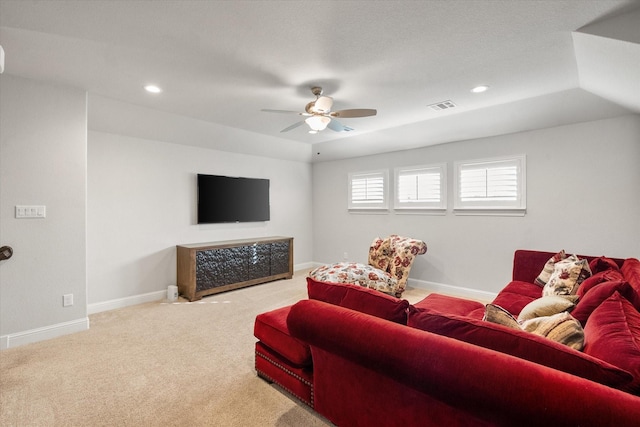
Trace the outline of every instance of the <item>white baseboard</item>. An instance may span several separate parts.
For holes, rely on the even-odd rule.
[[[2,350],[40,341],[46,340],[73,333],[84,331],[89,329],[89,317],[79,319],[48,326],[6,335],[0,337],[0,350]]]
[[[407,286],[428,290],[432,292],[455,296],[463,298],[471,299],[489,302],[494,300],[498,293],[495,293],[468,288],[455,286],[433,282],[408,278]]]
[[[317,266],[317,263],[311,262],[306,262],[308,263],[303,263],[294,265],[294,272],[296,272],[302,270],[308,270]]]
[[[162,290],[133,296],[110,300],[98,303],[88,304],[87,309],[89,315],[111,310],[140,304],[150,302],[162,300],[167,297],[167,290]]]
[[[87,309],[89,315],[111,310],[135,305],[144,303],[157,301],[165,299],[167,296],[167,290],[161,290],[143,294],[96,303],[88,304]],[[310,269],[315,263],[309,262],[307,263],[296,264],[294,267],[294,271]]]

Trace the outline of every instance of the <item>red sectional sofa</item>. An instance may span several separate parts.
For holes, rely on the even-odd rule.
[[[261,377],[276,383],[338,426],[493,425],[640,426],[640,262],[636,259],[611,259],[603,257],[579,256],[589,261],[593,275],[582,283],[577,293],[580,297],[573,311],[584,328],[584,349],[579,351],[541,336],[483,320],[485,304],[434,293],[413,306],[405,300],[354,285],[324,283],[307,278],[309,299],[257,316],[255,324],[256,348],[256,371]],[[530,303],[541,296],[542,288],[533,282],[554,253],[520,250],[514,254],[513,279],[492,301],[516,316]]]

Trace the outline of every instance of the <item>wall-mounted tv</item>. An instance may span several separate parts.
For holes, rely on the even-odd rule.
[[[197,220],[198,224],[213,223],[252,222],[270,221],[269,180],[264,179],[197,174],[198,215]]]

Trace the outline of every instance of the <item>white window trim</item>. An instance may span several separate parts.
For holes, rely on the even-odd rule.
[[[436,164],[398,167],[394,169],[394,182],[395,186],[394,199],[394,209],[399,213],[444,213],[447,208],[447,163],[439,163]],[[399,200],[400,194],[400,177],[403,173],[412,171],[437,172],[440,176],[440,183],[439,194],[440,200],[437,202],[426,202],[422,201],[410,202],[403,202]]]
[[[513,216],[524,216],[526,212],[526,155],[515,155],[495,158],[478,159],[454,162],[454,213],[461,215],[490,215]],[[460,178],[462,169],[476,165],[493,166],[497,167],[501,164],[517,166],[518,179],[517,186],[517,196],[516,200],[510,201],[488,200],[465,201],[461,200],[460,189]]]
[[[354,172],[348,174],[348,210],[351,212],[356,212],[361,211],[365,212],[382,211],[388,211],[388,198],[389,200],[388,191],[388,187],[389,175],[388,170],[385,169],[381,170]],[[383,181],[382,191],[383,190],[382,200],[378,202],[357,202],[352,199],[352,183],[354,179],[362,178],[364,177],[381,177]]]

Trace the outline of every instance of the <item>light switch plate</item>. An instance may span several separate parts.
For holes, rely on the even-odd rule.
[[[40,205],[15,205],[15,217],[19,219],[30,218],[46,218],[46,206]]]

